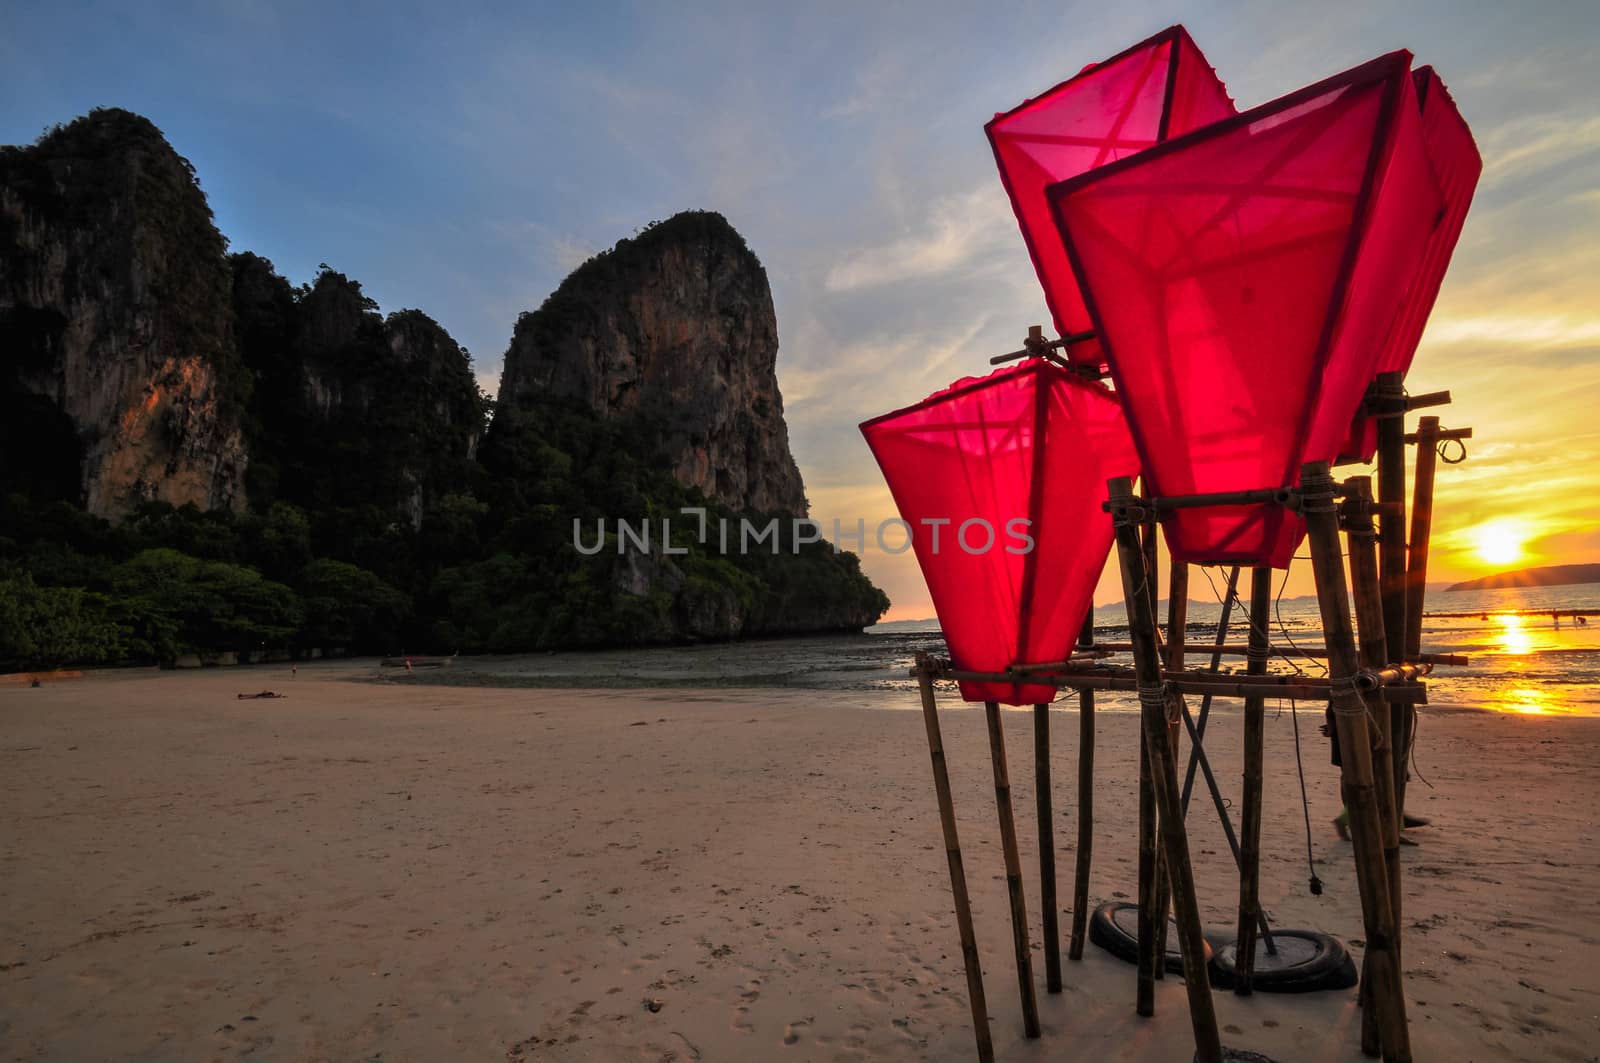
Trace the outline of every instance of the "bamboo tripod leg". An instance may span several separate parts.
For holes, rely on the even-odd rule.
[[[1413,498],[1407,566],[1407,617],[1404,647],[1406,661],[1414,660],[1421,656],[1421,633],[1430,545],[1438,440],[1440,425],[1438,417],[1424,416],[1418,421],[1417,448],[1413,478]],[[1407,769],[1416,719],[1416,706],[1406,705],[1398,742],[1393,750],[1396,761],[1396,802],[1403,820],[1408,773]]]
[[[1003,732],[998,702],[988,701],[985,705],[993,767],[997,807],[1010,905],[1017,971],[1025,1035],[1029,1038],[1038,1038],[1041,1033],[1033,981],[1028,923]]]
[[[1088,889],[1091,864],[1093,833],[1093,780],[1095,729],[1094,714],[1095,704],[1093,691],[1085,689],[1079,692],[1078,835],[1073,892],[1073,912],[1068,959],[1081,962],[1085,943],[1088,910]],[[1094,641],[1094,613],[1091,605],[1077,643],[1080,648],[1092,648]]]
[[[1408,583],[1407,571],[1404,416],[1390,416],[1377,419],[1378,461],[1378,497],[1390,508],[1378,523],[1381,589],[1388,664],[1405,661]],[[1402,749],[1414,709],[1410,703],[1394,702],[1388,705],[1387,725],[1390,748]],[[1378,374],[1376,386],[1380,394],[1396,400],[1404,396],[1403,373]],[[1405,762],[1394,757],[1395,792],[1403,793]]]
[[[1166,652],[1166,668],[1172,671],[1182,671],[1185,666],[1185,651],[1189,568],[1187,563],[1173,561],[1170,568]],[[1156,936],[1157,978],[1165,978],[1168,925],[1171,885],[1164,859],[1158,863],[1155,927]],[[1175,756],[1179,745],[1180,721],[1175,715],[1169,722],[1169,737]],[[1186,814],[1187,805],[1180,802],[1181,814]],[[1154,551],[1147,547],[1147,559]]]
[[[919,685],[950,876],[979,1062],[993,1063],[994,1055],[983,984],[981,964],[976,944],[967,889],[931,676],[926,670],[919,669]]]
[[[1360,663],[1365,667],[1380,668],[1386,663],[1387,643],[1374,527],[1370,515],[1371,489],[1369,477],[1356,477],[1345,481],[1346,497],[1352,502],[1347,519],[1350,579],[1356,614]],[[1396,926],[1394,945],[1397,965],[1403,963],[1401,952],[1402,885],[1399,846],[1401,824],[1392,763],[1392,751],[1385,732],[1379,727],[1373,753],[1375,789],[1382,823],[1384,855],[1390,899]],[[1362,1051],[1375,1057],[1382,1048],[1375,999],[1364,969]]]
[[[1236,868],[1242,870],[1243,865],[1239,840],[1235,833],[1225,804],[1206,755],[1201,747],[1201,738],[1194,720],[1187,710],[1187,706],[1183,705],[1181,713],[1192,743],[1196,746],[1199,757],[1199,767],[1211,795]],[[1269,954],[1276,954],[1270,928],[1263,914],[1257,909],[1257,925],[1263,941]]]
[[[1036,704],[1034,708],[1035,736],[1035,772],[1041,890],[1041,903],[1046,970],[1046,986],[1048,993],[1062,992],[1062,979],[1059,935],[1050,753],[1049,704]]]
[[[1091,867],[1093,832],[1093,776],[1095,733],[1095,696],[1092,690],[1079,691],[1079,723],[1078,832],[1073,895],[1073,914],[1069,948],[1069,960],[1082,961],[1085,943],[1088,909],[1088,892]]]
[[[1157,826],[1153,782],[1148,737],[1141,728],[1139,746],[1138,847],[1136,1014],[1147,1017],[1154,1015],[1154,984],[1157,961],[1155,950],[1156,937],[1153,924],[1156,900]]]
[[[1252,981],[1256,950],[1256,931],[1260,918],[1259,881],[1263,800],[1264,726],[1264,697],[1256,696],[1244,699],[1244,722],[1243,804],[1240,829],[1240,872],[1235,993],[1249,996],[1253,991]],[[1251,600],[1247,674],[1265,674],[1268,654],[1268,614],[1271,596],[1271,569],[1256,566],[1251,573]]]
[[[1164,895],[1160,849],[1157,835],[1158,825],[1148,741],[1141,731],[1140,739],[1138,904],[1137,933],[1136,1013],[1147,1017],[1154,1014],[1154,981],[1165,977],[1163,918],[1157,907]],[[1153,521],[1144,525],[1140,542],[1151,616],[1155,615],[1158,596],[1157,528]]]
[[[1302,512],[1306,520],[1332,682],[1331,703],[1340,743],[1343,787],[1350,815],[1350,826],[1363,914],[1370,982],[1385,1059],[1392,1063],[1412,1063],[1403,989],[1395,943],[1395,924],[1383,847],[1383,832],[1376,792],[1368,710],[1355,683],[1359,669],[1350,615],[1350,602],[1341,553],[1337,511],[1328,463],[1318,462],[1303,466],[1301,481]]]
[[[1191,735],[1191,751],[1182,786],[1182,806],[1185,813],[1189,804],[1196,771],[1202,751],[1200,743],[1204,736],[1206,724],[1213,698],[1208,694],[1202,700],[1196,734]],[[1210,670],[1214,673],[1220,669],[1222,647],[1226,645],[1234,599],[1236,592],[1240,568],[1235,564],[1230,570],[1215,642],[1216,650],[1211,657]]]
[[[1131,479],[1118,477],[1109,482],[1110,503],[1115,521],[1118,553],[1140,690],[1141,722],[1151,763],[1150,779],[1159,816],[1159,836],[1172,877],[1173,900],[1187,996],[1199,1063],[1221,1063],[1222,1053],[1216,1015],[1207,974],[1203,939],[1183,817],[1180,812],[1176,759],[1170,739],[1170,718],[1173,706],[1164,683],[1156,636],[1155,613],[1149,594],[1149,572],[1137,537]]]

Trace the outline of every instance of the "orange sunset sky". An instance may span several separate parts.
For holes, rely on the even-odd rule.
[[[1440,470],[1433,578],[1444,581],[1527,565],[1600,560],[1600,39],[1600,2],[1354,1],[1308,5],[1269,0],[811,3],[582,4],[555,18],[535,4],[473,19],[438,5],[389,5],[382,17],[303,0],[231,0],[170,19],[155,5],[104,5],[89,18],[49,5],[21,5],[0,41],[0,143],[29,143],[47,126],[106,104],[146,113],[195,166],[231,246],[268,256],[292,282],[310,281],[322,261],[358,279],[385,311],[421,306],[472,351],[479,382],[493,395],[516,315],[539,305],[573,267],[644,225],[690,207],[722,211],[765,263],[774,295],[780,340],[778,369],[791,441],[817,519],[875,525],[895,511],[856,425],[987,367],[1048,316],[982,129],[990,117],[1173,23],[1184,23],[1243,109],[1401,47],[1440,72],[1476,135],[1486,170],[1408,384],[1414,391],[1453,390],[1444,423],[1475,428],[1468,462]],[[888,556],[869,544],[863,564],[894,601],[890,619],[933,614],[912,555]],[[1293,571],[1287,594],[1311,591],[1303,563]],[[1099,602],[1119,597],[1112,580],[1101,581]]]
[[[1431,26],[1387,21],[1373,10],[1334,19],[1318,34],[1288,28],[1265,55],[1241,49],[1226,10],[1186,16],[1186,23],[1244,109],[1386,50],[1407,46],[1441,71],[1475,134],[1486,165],[1468,222],[1407,383],[1412,392],[1451,389],[1454,405],[1433,410],[1447,427],[1473,427],[1466,463],[1440,466],[1430,582],[1463,579],[1531,565],[1600,561],[1600,251],[1600,131],[1592,12],[1585,35],[1553,16],[1519,37],[1499,36],[1496,18],[1461,5]],[[913,402],[952,379],[988,372],[987,356],[1017,347],[1027,324],[1049,322],[1030,265],[983,143],[979,110],[972,107],[963,177],[884,242],[856,249],[827,274],[826,285],[835,291],[894,293],[899,286],[946,290],[954,278],[980,292],[989,310],[931,337],[913,321],[904,332],[852,340],[853,358],[825,373],[789,366],[782,375],[815,514],[824,520],[865,514],[870,523],[895,512],[866,446],[854,443],[854,460],[821,470],[806,464],[808,408],[843,393],[865,414]],[[1022,54],[1062,58],[1023,63],[988,90],[989,110],[1002,109],[1136,38],[1097,31],[1052,39]],[[864,567],[894,600],[889,620],[931,617],[932,607],[911,554],[889,555],[868,544]],[[1312,593],[1309,563],[1301,561],[1292,570],[1286,594]],[[1100,605],[1122,597],[1114,570],[1108,567],[1095,596]],[[1203,580],[1190,596],[1208,597]],[[949,321],[947,307],[929,309]]]

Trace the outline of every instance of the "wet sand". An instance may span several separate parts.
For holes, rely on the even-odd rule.
[[[184,673],[108,672],[34,688],[0,685],[0,1058],[24,1060],[967,1060],[974,1050],[920,713],[909,696],[778,690],[505,690],[349,681],[378,670],[358,663]],[[1429,711],[1423,723],[1411,807],[1434,820],[1405,852],[1407,993],[1418,1060],[1594,1060],[1600,1057],[1600,720]],[[1181,980],[1159,982],[1155,1019],[1133,1016],[1134,970],[1091,945],[1059,996],[1043,993],[1030,714],[1006,716],[1044,1030],[1042,1042],[1023,1040],[983,717],[945,699],[944,730],[1000,1059],[1188,1060],[1191,1047]],[[1333,931],[1360,949],[1359,909],[1349,848],[1332,835],[1338,784],[1313,710],[1299,716],[1322,898],[1310,897],[1290,713],[1269,710],[1263,899],[1275,924]],[[1226,1042],[1291,1063],[1360,1059],[1354,990],[1302,996],[1216,994]],[[1093,902],[1134,893],[1135,716],[1100,714]],[[1232,923],[1237,884],[1219,824],[1201,792],[1189,818],[1203,910],[1212,931]],[[1054,713],[1057,859],[1066,902],[1074,856],[1077,713]],[[1238,789],[1239,714],[1217,713],[1207,746],[1224,789]],[[266,686],[289,695],[273,702],[236,699]]]

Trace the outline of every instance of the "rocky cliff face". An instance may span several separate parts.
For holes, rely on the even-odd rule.
[[[371,505],[401,512],[416,528],[431,501],[465,487],[483,425],[483,405],[467,353],[437,323],[419,310],[403,310],[382,318],[358,282],[327,269],[308,288],[294,291],[266,260],[250,254],[233,255],[233,294],[245,362],[256,375],[253,422],[263,427],[254,441],[258,464],[250,485],[258,503],[280,497],[314,508]]]
[[[26,410],[30,431],[12,426],[7,437],[54,439],[53,449],[75,446],[74,460],[49,457],[76,472],[76,499],[97,515],[116,518],[147,499],[211,508],[240,506],[247,459],[238,414],[247,383],[234,350],[225,246],[189,163],[174,152],[150,121],[121,110],[100,110],[50,132],[32,147],[0,148],[0,381],[9,411]]]
[[[775,314],[765,270],[739,235],[719,213],[685,212],[654,226],[583,265],[535,312],[520,317],[506,355],[498,402],[508,410],[538,398],[579,399],[605,418],[631,416],[652,427],[647,443],[662,451],[679,482],[739,510],[805,515],[807,511],[803,483],[791,453],[775,371],[778,344]]]

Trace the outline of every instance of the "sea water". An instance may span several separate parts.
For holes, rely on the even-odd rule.
[[[609,651],[459,658],[451,668],[428,674],[422,680],[467,685],[550,687],[780,687],[836,691],[910,691],[915,685],[908,674],[919,651],[943,655],[948,652],[936,621],[882,623],[861,635],[807,637]],[[1465,655],[1471,661],[1467,667],[1438,666],[1427,682],[1432,705],[1467,706],[1512,713],[1600,715],[1600,615],[1581,625],[1571,617],[1556,621],[1539,610],[1600,610],[1600,585],[1453,592],[1430,586],[1426,599],[1426,612],[1468,614],[1463,617],[1429,617],[1423,625],[1424,652]],[[1320,615],[1315,597],[1277,598],[1270,621],[1272,643],[1284,651],[1273,660],[1272,671],[1325,675],[1322,661],[1296,655],[1294,647],[1321,646]],[[1191,577],[1187,639],[1194,645],[1215,640],[1224,579],[1208,569]],[[1123,643],[1130,638],[1121,602],[1095,608],[1096,639]],[[1244,606],[1235,605],[1226,641],[1243,643],[1247,636]],[[1096,704],[1115,711],[1137,705],[1131,694],[1102,693]],[[1243,670],[1242,658],[1223,658],[1223,669]],[[1206,666],[1208,658],[1190,655],[1190,667]],[[1125,655],[1109,663],[1129,663]]]

